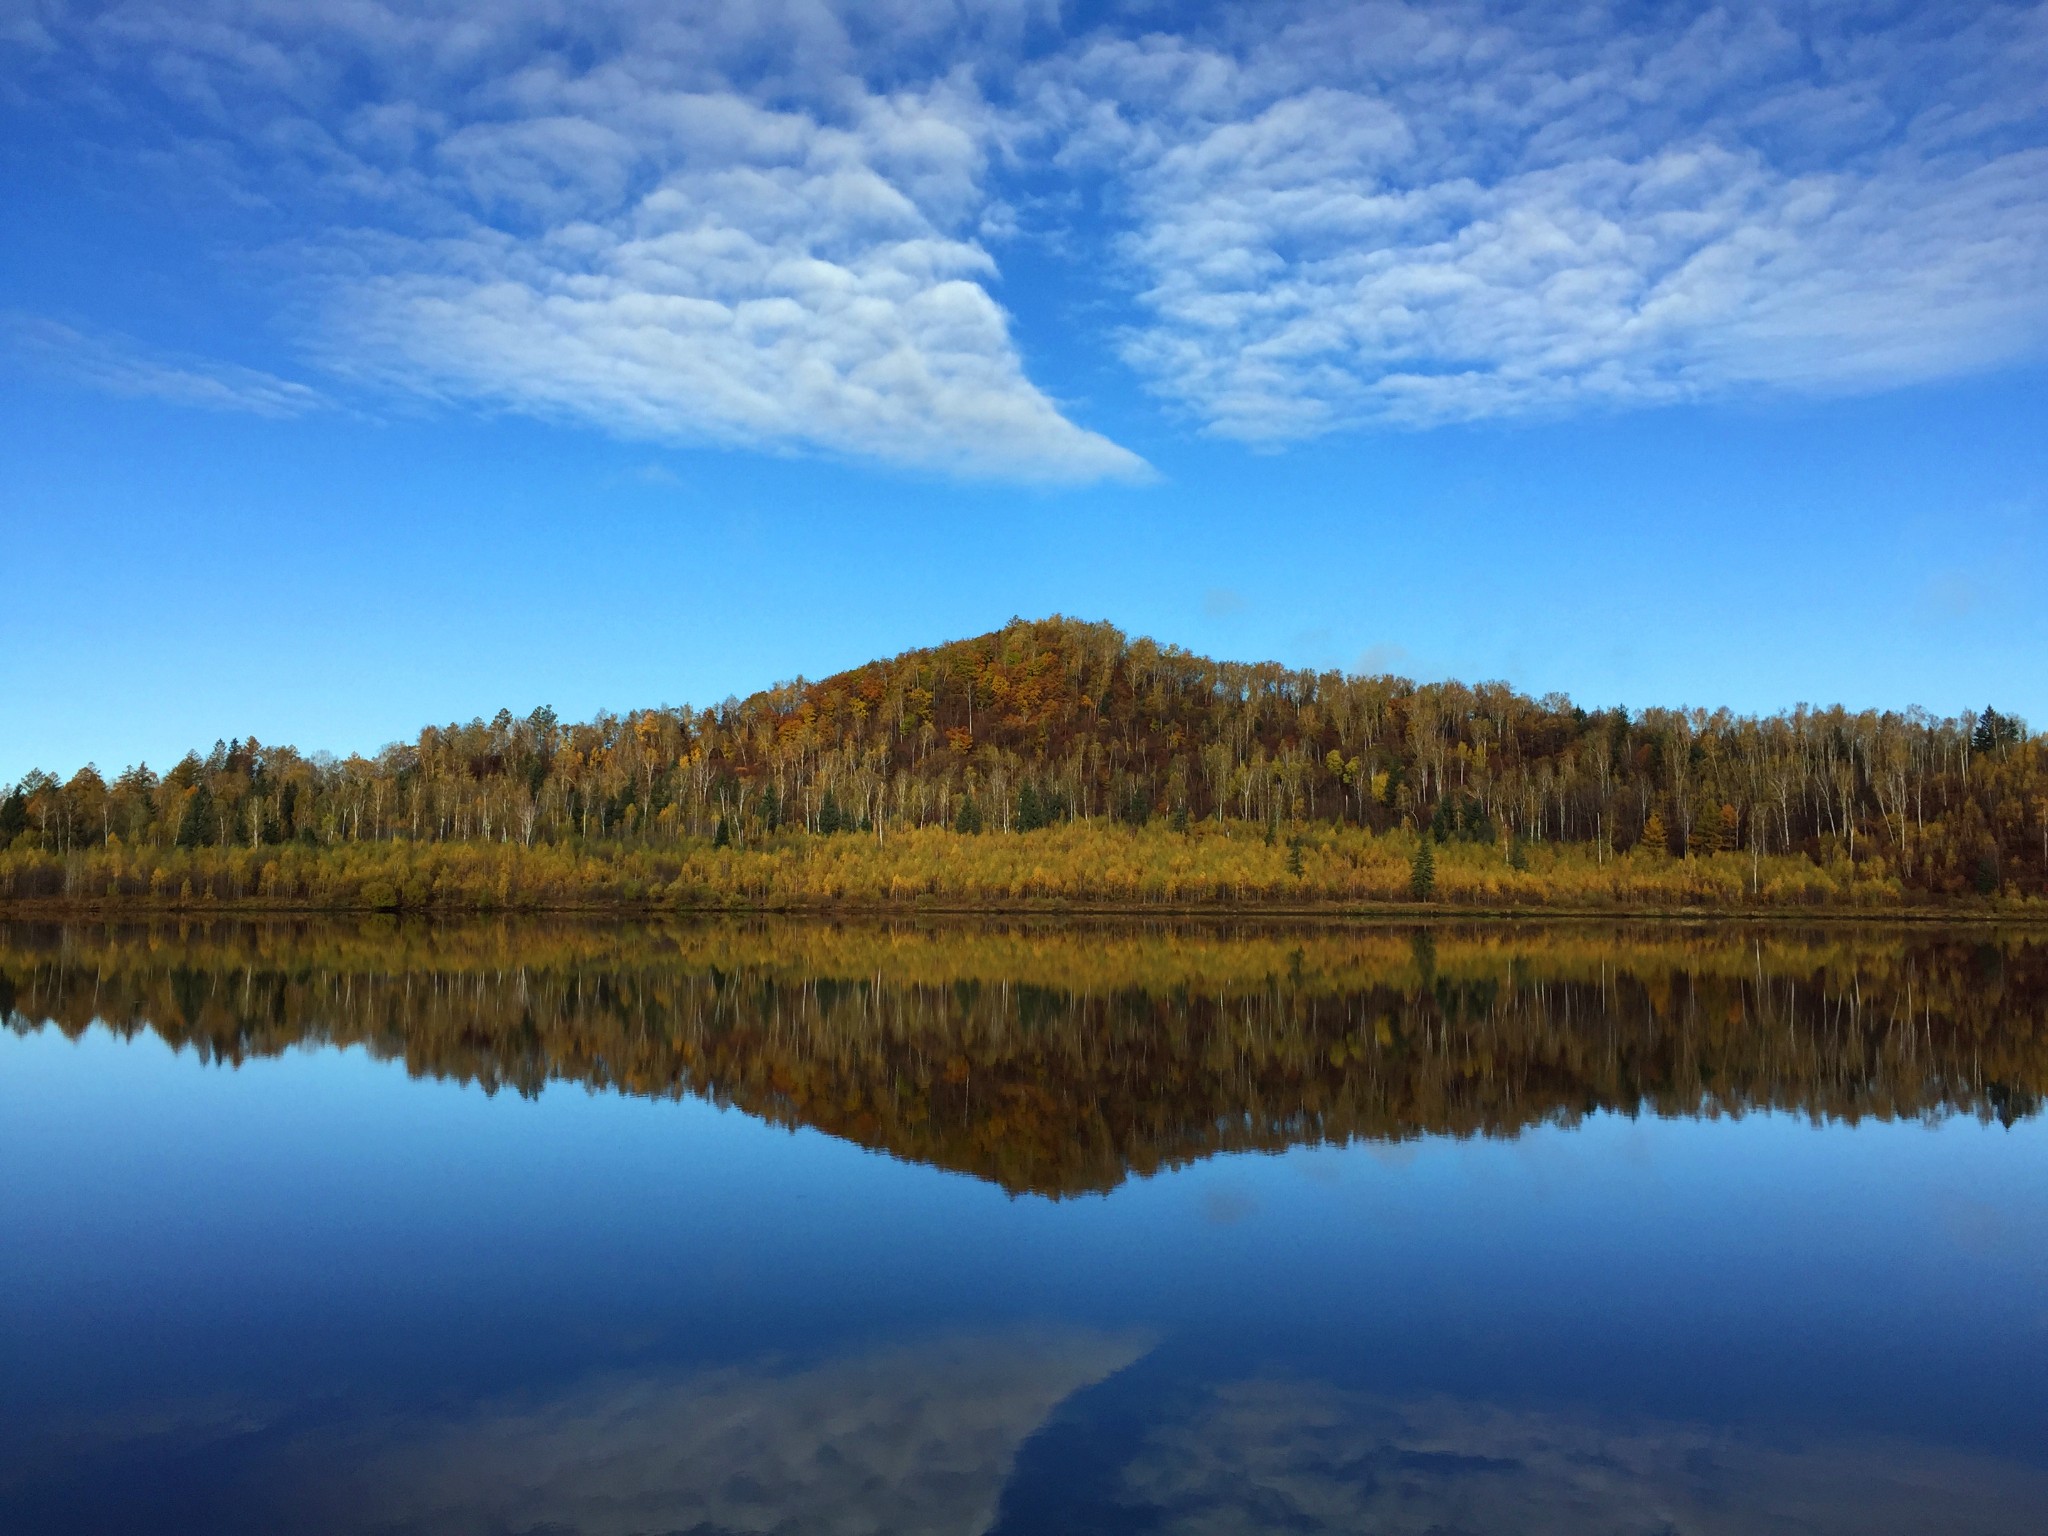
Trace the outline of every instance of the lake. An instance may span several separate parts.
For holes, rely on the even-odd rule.
[[[882,1533],[1291,1532],[2038,1532],[2048,1520],[2048,931],[1917,926],[1007,922],[401,923],[378,921],[0,927],[0,1530],[12,1532]]]

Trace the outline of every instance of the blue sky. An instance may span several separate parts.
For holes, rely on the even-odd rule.
[[[200,0],[0,4],[0,531],[16,576],[0,662],[0,774],[169,759],[228,734],[347,752],[477,713],[695,702],[1060,610],[1218,655],[1512,683],[1597,704],[2000,706],[2048,722],[2048,90],[2048,6],[1608,6],[755,4]]]

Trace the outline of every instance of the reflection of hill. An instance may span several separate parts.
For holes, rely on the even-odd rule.
[[[212,1060],[237,1061],[303,1043],[359,1044],[416,1072],[532,1092],[558,1079],[642,1095],[696,1094],[1024,1191],[1072,1195],[1220,1151],[1362,1137],[1505,1133],[1602,1108],[1687,1115],[1776,1107],[1825,1117],[2030,1114],[2048,1082],[2048,944],[2036,936],[1866,929],[1806,932],[1738,926],[1323,928],[1023,925],[921,929],[791,922],[667,927],[482,924],[446,928],[285,924],[192,929],[0,928],[0,1007],[17,1027],[149,1029]]]

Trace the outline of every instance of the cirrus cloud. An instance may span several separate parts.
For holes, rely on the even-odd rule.
[[[159,400],[178,405],[274,418],[298,417],[329,408],[328,398],[310,386],[257,370],[211,360],[160,355],[132,339],[114,334],[90,333],[41,317],[0,311],[0,344],[32,369],[117,396]]]

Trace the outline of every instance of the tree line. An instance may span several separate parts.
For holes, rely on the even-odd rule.
[[[1923,712],[1801,708],[1763,717],[1697,709],[1585,709],[1556,694],[1534,699],[1495,682],[1474,686],[1214,661],[1096,624],[1053,618],[883,660],[816,682],[801,679],[708,708],[657,708],[564,723],[547,708],[430,728],[373,756],[336,758],[235,737],[169,767],[31,773],[0,799],[0,857],[244,849],[487,846],[622,853],[768,850],[802,839],[889,838],[920,830],[989,837],[1068,827],[1133,827],[1188,836],[1202,829],[1300,847],[1320,833],[1398,834],[1425,846],[1409,877],[1420,888],[1446,848],[1487,849],[1507,869],[1525,868],[1540,849],[1571,849],[1588,861],[1746,861],[1752,895],[1761,893],[1767,861],[1790,859],[1919,895],[2039,896],[2048,892],[2048,753],[2018,717],[1989,708],[1939,718]]]

